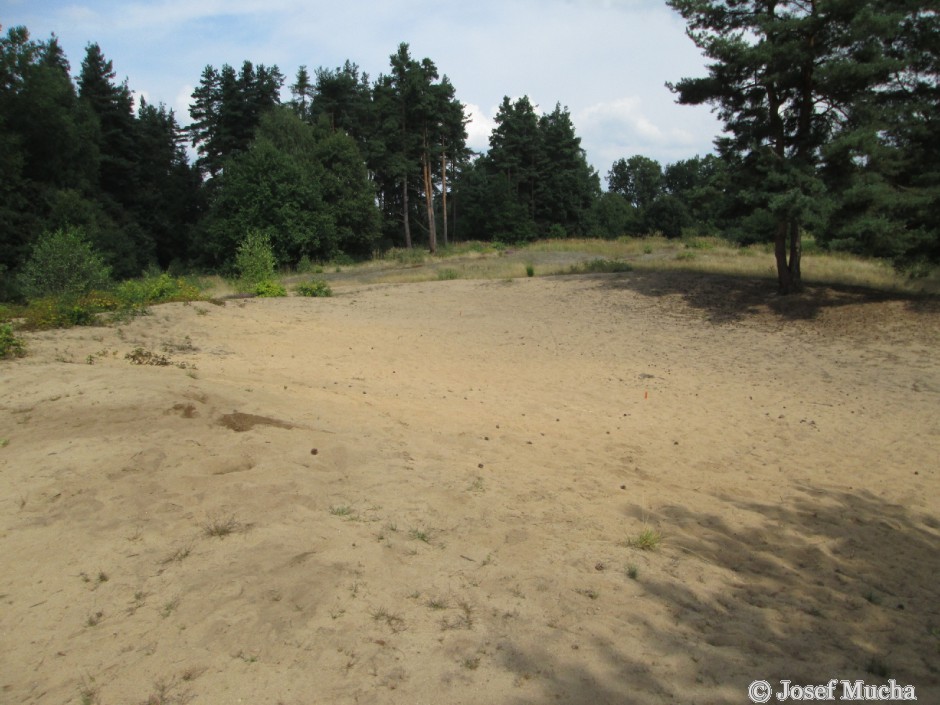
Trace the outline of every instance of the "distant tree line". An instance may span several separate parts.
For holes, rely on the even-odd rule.
[[[459,238],[522,242],[542,237],[719,234],[742,242],[775,241],[781,291],[799,290],[801,234],[809,231],[822,246],[892,259],[903,266],[925,267],[940,262],[940,111],[938,13],[919,0],[668,0],[688,22],[690,35],[711,61],[706,77],[683,79],[670,86],[681,103],[714,105],[726,128],[716,140],[716,153],[663,165],[641,154],[616,160],[607,174],[607,191],[586,158],[567,107],[540,114],[528,97],[502,100],[486,152],[476,155],[467,146],[466,115],[455,88],[430,59],[415,60],[404,43],[390,56],[389,69],[373,81],[350,61],[335,69],[300,67],[290,84],[275,65],[205,66],[192,97],[189,127],[182,129],[170,108],[136,101],[96,43],[89,45],[76,78],[55,36],[38,42],[21,26],[0,35],[0,297],[17,296],[17,276],[42,233],[64,228],[79,229],[116,278],[131,277],[150,267],[227,271],[248,231],[264,233],[282,267],[303,261],[357,259],[391,247],[439,247]]]

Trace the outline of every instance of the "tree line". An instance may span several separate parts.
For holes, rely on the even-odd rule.
[[[271,242],[278,264],[364,258],[389,247],[437,247],[458,239],[525,241],[543,237],[717,234],[742,242],[774,241],[781,292],[799,291],[802,234],[809,231],[821,246],[891,259],[902,266],[923,268],[940,262],[938,135],[938,14],[922,0],[667,0],[688,23],[689,36],[710,60],[706,75],[669,84],[681,104],[712,104],[725,124],[714,153],[664,165],[640,154],[616,160],[607,174],[607,190],[586,158],[569,112],[559,103],[543,114],[527,97],[502,100],[486,152],[477,155],[467,147],[466,114],[451,82],[428,57],[418,61],[403,42],[390,57],[388,71],[373,80],[350,61],[335,69],[300,67],[290,83],[276,65],[205,66],[193,95],[186,129],[168,107],[135,100],[97,44],[89,44],[76,78],[55,36],[37,42],[24,27],[13,27],[0,40],[0,297],[16,297],[16,276],[43,233],[67,227],[80,229],[117,278],[133,277],[149,267],[227,271],[248,232],[261,232]]]

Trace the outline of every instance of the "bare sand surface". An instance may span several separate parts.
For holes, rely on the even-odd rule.
[[[629,274],[339,287],[332,299],[295,298],[163,305],[125,325],[28,334],[29,357],[0,363],[0,611],[0,703],[75,704],[552,703],[744,703],[754,679],[816,684],[833,678],[914,685],[920,703],[940,703],[940,318],[936,305],[817,286],[802,296],[779,300],[765,283],[691,274]],[[630,544],[647,528],[662,536],[653,551]]]

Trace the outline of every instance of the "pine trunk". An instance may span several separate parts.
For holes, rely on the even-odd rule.
[[[443,227],[443,240],[445,248],[449,246],[448,233],[447,191],[446,170],[446,156],[442,151],[441,178],[442,176],[442,205]]]
[[[777,224],[775,235],[775,254],[778,278],[778,293],[783,296],[802,291],[801,270],[800,264],[801,258],[801,231],[797,222],[781,219]]]
[[[406,249],[412,249],[412,242],[410,226],[409,206],[408,183],[408,178],[406,174],[403,181],[403,219]]]
[[[423,159],[423,167],[425,190],[425,196],[428,222],[429,244],[429,249],[431,253],[436,253],[436,224],[433,200],[433,183],[431,177],[431,170],[429,160],[426,153]]]

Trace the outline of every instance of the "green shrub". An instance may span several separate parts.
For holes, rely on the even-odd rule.
[[[534,265],[530,264],[526,264],[526,276],[529,277],[534,277]]]
[[[325,280],[315,279],[311,281],[299,284],[296,286],[295,290],[299,295],[309,297],[328,297],[333,295],[332,289]]]
[[[11,357],[19,357],[25,355],[25,346],[21,339],[17,338],[13,333],[12,325],[8,323],[0,323],[0,359]]]
[[[115,288],[114,294],[117,304],[114,308],[135,308],[150,304],[198,300],[202,298],[200,287],[196,284],[182,277],[173,277],[166,273],[152,273],[140,279],[124,281]]]
[[[279,283],[271,281],[263,281],[255,284],[253,291],[257,297],[283,297],[287,295],[286,289]]]
[[[236,256],[235,265],[239,277],[244,286],[251,290],[254,286],[263,282],[269,282],[274,279],[276,262],[268,234],[258,230],[250,230],[238,248]]]
[[[94,325],[97,321],[97,315],[98,311],[87,298],[75,299],[68,297],[53,297],[31,300],[23,313],[23,328],[31,329],[65,328],[75,326]]]
[[[110,270],[86,239],[83,231],[78,228],[67,227],[53,231],[47,231],[40,235],[23,267],[19,280],[20,287],[27,298],[34,299],[52,296],[78,297],[94,289],[106,288],[110,277]]]

